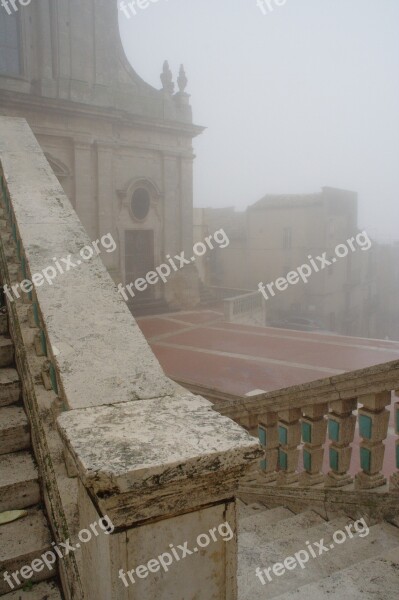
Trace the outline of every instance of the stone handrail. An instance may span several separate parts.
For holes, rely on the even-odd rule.
[[[307,487],[323,484],[328,487],[341,488],[354,484],[357,490],[377,489],[386,486],[387,481],[382,472],[390,417],[389,408],[394,411],[395,434],[399,436],[399,403],[391,399],[394,391],[399,396],[399,360],[390,362],[279,390],[263,393],[247,398],[216,399],[215,405],[222,414],[227,414],[259,437],[265,453],[260,466],[263,474],[259,481],[276,486],[294,486]],[[353,476],[349,474],[356,429],[359,437],[360,471]],[[389,447],[390,457],[399,470],[399,443],[397,439],[395,449]],[[390,491],[399,490],[399,476],[397,470],[390,474]],[[327,474],[323,469],[323,464],[328,457],[329,468]],[[300,473],[299,465],[303,466]]]
[[[145,562],[150,557],[203,532],[203,528],[227,521],[235,530],[235,495],[240,480],[261,454],[259,444],[236,423],[212,410],[209,401],[189,393],[166,377],[98,256],[77,263],[80,249],[92,245],[25,120],[0,116],[0,175],[1,179],[0,258],[3,285],[8,285],[7,306],[26,412],[31,423],[33,445],[42,479],[45,504],[57,543],[76,533],[77,522],[81,530],[100,516],[109,516],[115,528],[113,533],[83,546],[80,564],[71,555],[59,563],[66,598],[112,600],[128,596],[119,574]],[[175,588],[200,600],[236,598],[236,535],[229,544],[217,541],[170,574],[136,581],[135,594],[144,600],[166,595],[172,596]],[[78,266],[46,282],[37,275],[70,256]],[[12,288],[19,290],[18,297],[11,298]],[[129,557],[134,557],[134,564],[128,564]]]
[[[251,293],[254,291],[249,289],[233,288],[229,288],[217,286],[208,286],[209,291],[213,294],[213,296],[219,300],[223,300],[227,298],[230,298],[245,294]]]
[[[259,291],[224,299],[224,317],[227,322],[239,323],[242,322],[256,322],[260,325],[266,325],[266,305],[263,296],[262,296]]]

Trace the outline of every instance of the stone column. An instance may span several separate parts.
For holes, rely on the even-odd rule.
[[[278,427],[280,448],[279,446],[279,470],[277,483],[282,485],[296,483],[300,477],[297,471],[298,467],[299,451],[298,447],[301,440],[301,430],[300,419],[302,414],[300,409],[289,409],[278,413],[279,420]]]
[[[93,174],[92,149],[90,143],[86,141],[75,140],[74,149],[74,171],[75,193],[75,209],[87,232],[93,242],[97,238],[97,209],[93,184]]]
[[[357,399],[351,399],[347,400],[339,400],[331,403],[330,407],[332,412],[329,414],[328,427],[328,435],[331,442],[329,450],[329,458],[331,471],[327,474],[326,485],[334,487],[341,487],[351,483],[352,479],[348,472],[350,467],[352,452],[352,446],[356,423],[356,418],[353,412],[357,407]]]
[[[58,420],[63,440],[75,463],[80,481],[79,504],[81,529],[86,529],[100,517],[108,517],[114,528],[110,535],[102,534],[82,547],[82,566],[83,586],[88,598],[99,600],[149,600],[174,597],[191,598],[198,600],[237,600],[236,563],[237,551],[235,494],[239,481],[262,455],[258,443],[235,423],[213,411],[209,402],[187,394],[179,397],[129,402],[62,413]]]
[[[193,156],[182,156],[180,159],[180,203],[181,207],[180,214],[180,220],[182,235],[182,248],[188,257],[193,256]],[[195,240],[195,242],[203,240]]]
[[[163,207],[164,229],[164,250],[165,254],[172,254],[179,253],[183,250],[182,246],[183,242],[180,224],[180,205],[178,195],[179,181],[178,162],[176,156],[163,156]]]
[[[113,145],[106,143],[96,144],[97,156],[97,167],[98,229],[99,237],[111,233],[114,240],[117,240],[114,215],[115,195],[115,191],[113,183]],[[118,268],[118,251],[111,253],[107,253],[104,249],[101,254],[101,258],[106,267],[110,270]]]
[[[41,87],[41,93],[45,96],[55,98],[57,93],[57,84],[53,76],[53,56],[51,42],[51,31],[52,27],[50,5],[50,0],[38,0],[38,12],[40,43],[38,44],[39,66],[39,79]]]
[[[363,408],[359,409],[359,434],[363,438],[360,444],[360,455],[362,471],[356,475],[356,487],[368,489],[378,487],[386,484],[386,479],[381,472],[382,471],[385,449],[383,442],[386,438],[388,429],[389,417],[389,411],[385,408],[391,404],[391,392],[386,391],[376,394],[369,394],[359,398],[359,402],[363,404]]]
[[[277,413],[267,413],[262,416],[258,426],[258,434],[260,443],[264,452],[264,456],[260,463],[261,470],[264,475],[264,481],[269,482],[275,481],[277,477],[278,450],[279,446],[278,419]]]
[[[390,485],[391,489],[399,490],[399,438],[396,440],[395,451],[395,457],[396,467],[398,471],[391,476]],[[398,437],[399,435],[399,402],[396,402],[394,406],[394,411],[395,431]],[[396,390],[395,395],[399,397],[399,390]]]
[[[325,416],[328,412],[328,404],[318,404],[307,407],[303,410],[302,427],[302,439],[304,443],[303,452],[303,462],[305,471],[301,474],[300,481],[302,485],[314,485],[324,481],[324,476],[322,472],[324,454],[324,450],[323,446],[326,441],[327,422]]]

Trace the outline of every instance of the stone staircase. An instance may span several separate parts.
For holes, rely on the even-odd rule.
[[[270,510],[262,504],[246,504],[239,501],[239,531],[238,600],[257,600],[261,598],[284,600],[331,600],[335,599],[368,600],[390,600],[398,596],[399,582],[399,528],[385,522],[368,526],[364,520],[355,527],[353,520],[341,515],[332,516],[327,522],[320,515],[311,510],[296,514],[285,508],[274,508]],[[305,563],[305,553],[298,557],[304,561],[302,569],[294,555],[305,550],[310,559]],[[257,566],[263,579],[264,584],[256,573]],[[285,562],[287,566],[276,564]],[[312,556],[311,548],[316,556]]]
[[[38,473],[31,448],[30,426],[21,399],[21,391],[19,377],[14,365],[14,349],[12,341],[8,336],[7,316],[4,308],[0,310],[0,512],[26,509],[27,514],[18,520],[0,525],[0,596],[7,600],[62,600],[56,578],[56,569],[50,570],[43,564],[44,568],[35,572],[27,569],[35,559],[39,559],[46,552],[52,549],[51,542],[52,538],[48,524],[40,503],[41,499]],[[24,568],[27,578],[17,575],[18,584],[11,574]],[[14,588],[9,585],[4,577],[6,571]]]

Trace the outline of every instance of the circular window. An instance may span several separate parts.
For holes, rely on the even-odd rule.
[[[138,188],[133,194],[131,203],[131,207],[132,213],[135,219],[139,220],[143,220],[147,217],[150,207],[150,194],[146,189],[142,188]]]

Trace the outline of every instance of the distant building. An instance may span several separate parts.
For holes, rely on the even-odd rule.
[[[377,293],[374,299],[376,314],[376,324],[377,336],[383,339],[395,340],[399,340],[398,297],[399,299],[399,242],[389,244],[378,244],[375,255],[375,267],[374,271],[375,275]]]
[[[162,89],[158,90],[145,83],[133,69],[125,56],[120,37],[118,22],[118,2],[107,0],[79,4],[70,0],[44,0],[23,6],[9,14],[2,7],[0,11],[0,115],[23,117],[27,119],[57,176],[91,238],[110,232],[118,242],[118,251],[101,257],[116,280],[129,283],[165,261],[165,254],[177,254],[184,250],[190,257],[192,252],[193,160],[192,138],[201,133],[203,128],[193,125],[189,97],[185,90],[187,81],[182,70],[178,79],[179,88],[176,94],[168,64],[164,64],[162,75]],[[140,295],[148,300],[160,298],[166,293],[173,293],[173,283],[165,287],[160,284],[150,286]]]
[[[357,195],[353,192],[326,187],[319,193],[304,195],[267,195],[243,212],[235,212],[233,208],[221,209],[196,209],[197,231],[201,222],[210,229],[223,226],[230,238],[231,243],[226,249],[214,255],[214,263],[208,265],[207,279],[217,286],[257,290],[259,282],[268,283],[285,276],[305,263],[309,263],[309,256],[315,258],[326,252],[326,258],[334,257],[334,249],[359,233],[357,222]],[[302,280],[267,300],[268,323],[294,316],[303,316],[320,322],[323,328],[348,335],[369,336],[375,331],[375,286],[372,282],[373,253],[358,249],[354,252],[350,251],[346,257],[312,275],[306,284]]]

